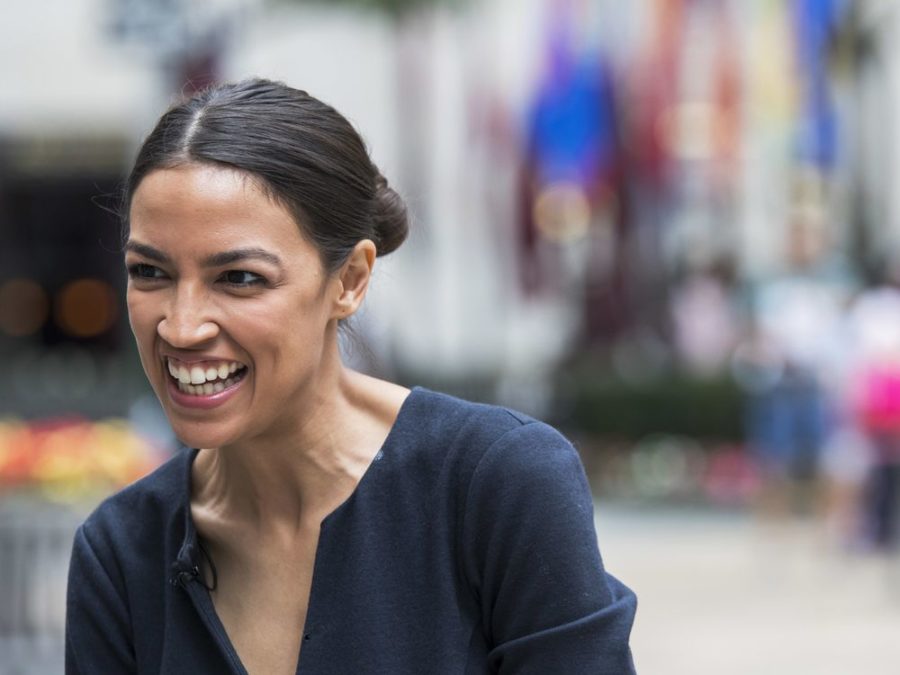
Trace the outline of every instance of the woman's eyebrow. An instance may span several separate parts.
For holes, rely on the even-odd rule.
[[[276,255],[261,248],[249,247],[220,252],[206,257],[201,263],[207,267],[219,267],[250,259],[262,260],[278,267],[282,267],[280,258]],[[132,240],[125,244],[125,251],[132,251],[156,262],[165,263],[171,262],[171,258],[161,251],[149,245]]]
[[[125,251],[132,251],[154,261],[164,263],[170,262],[170,259],[167,255],[151,246],[130,239],[125,245]]]
[[[207,257],[203,261],[204,266],[211,267],[216,267],[228,265],[248,259],[255,259],[262,260],[278,267],[282,267],[280,258],[276,255],[261,248],[252,247],[248,248],[235,249],[214,254]]]

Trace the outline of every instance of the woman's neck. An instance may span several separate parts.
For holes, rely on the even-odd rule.
[[[286,536],[319,523],[352,494],[388,435],[409,390],[341,368],[332,387],[317,389],[316,395],[308,397],[293,415],[285,415],[285,424],[274,433],[241,444],[213,450],[201,450],[194,464],[192,506],[221,524],[246,525],[257,530]]]

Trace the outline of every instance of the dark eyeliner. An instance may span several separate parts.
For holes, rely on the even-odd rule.
[[[230,270],[223,273],[220,278],[228,285],[237,288],[247,288],[268,285],[268,280],[261,275],[247,270]],[[247,275],[252,277],[249,281],[237,282],[228,280],[228,276],[233,274],[238,275]]]
[[[161,278],[161,276],[154,273],[160,270],[155,266],[144,263],[133,263],[126,266],[128,274],[131,278],[145,280],[153,280]]]

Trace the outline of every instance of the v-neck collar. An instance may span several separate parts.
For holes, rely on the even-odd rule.
[[[331,512],[322,519],[320,527],[323,531],[327,522],[330,525],[358,499],[358,494],[367,488],[385,457],[389,457],[393,446],[397,444],[398,437],[402,435],[407,425],[407,419],[419,398],[430,392],[425,388],[416,386],[412,388],[400,407],[396,418],[381,447],[375,455],[351,494]],[[196,570],[200,565],[200,555],[198,533],[191,511],[192,477],[193,465],[199,452],[197,448],[183,450],[182,471],[182,507],[184,522],[184,538],[172,566],[173,578],[181,573]]]

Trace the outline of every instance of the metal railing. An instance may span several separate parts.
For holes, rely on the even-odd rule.
[[[57,674],[63,671],[67,571],[74,531],[85,515],[72,509],[27,497],[12,497],[0,495],[0,675],[32,675]]]

